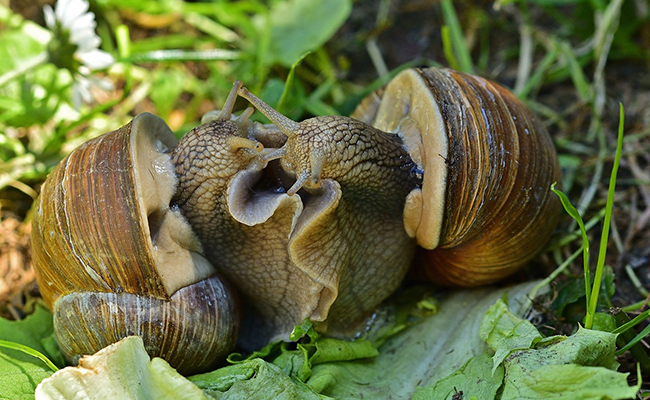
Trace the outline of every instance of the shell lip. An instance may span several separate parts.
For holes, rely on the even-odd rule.
[[[161,118],[148,113],[143,113],[134,118],[131,131],[131,155],[133,162],[133,176],[139,211],[145,234],[148,248],[153,258],[153,262],[166,294],[170,296],[180,289],[210,277],[217,271],[203,256],[203,249],[189,223],[177,208],[170,206],[178,185],[178,181],[171,158],[170,149],[177,145],[177,141],[171,130]]]
[[[449,153],[449,136],[445,122],[440,109],[429,85],[418,70],[409,69],[400,73],[387,85],[383,91],[372,98],[371,104],[367,101],[363,103],[355,116],[363,120],[370,120],[373,127],[401,136],[404,146],[415,163],[413,172],[416,178],[422,177],[422,183],[410,193],[406,200],[404,212],[404,225],[409,236],[416,238],[419,245],[430,250],[437,247],[440,241],[446,198],[446,189]]]

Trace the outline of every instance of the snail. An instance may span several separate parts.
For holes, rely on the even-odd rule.
[[[203,248],[188,222],[171,202],[179,182],[168,150],[176,145],[176,139],[163,120],[145,112],[137,116],[124,127],[86,142],[74,150],[56,166],[43,184],[33,220],[31,240],[35,273],[42,297],[53,312],[54,331],[61,350],[68,362],[75,364],[81,355],[90,354],[129,335],[141,335],[149,355],[163,357],[182,374],[213,370],[234,347],[238,333],[240,310],[235,292],[203,255]]]
[[[59,165],[44,184],[34,223],[32,240],[38,282],[47,304],[53,305],[58,342],[75,343],[81,336],[91,336],[94,346],[105,344],[95,337],[122,321],[114,321],[115,310],[131,310],[112,297],[132,295],[141,304],[151,297],[165,305],[148,305],[147,315],[156,312],[194,284],[214,284],[214,298],[203,292],[189,302],[220,326],[208,329],[219,349],[208,343],[203,351],[219,359],[232,348],[238,331],[240,347],[250,351],[272,340],[288,340],[292,327],[309,318],[318,330],[332,336],[352,337],[375,308],[397,289],[413,263],[421,264],[434,282],[467,287],[489,284],[510,274],[541,252],[560,216],[560,202],[549,193],[551,183],[560,181],[560,169],[551,139],[532,113],[512,94],[494,82],[446,69],[410,69],[399,74],[384,88],[365,98],[350,117],[320,116],[297,123],[276,112],[237,82],[221,111],[174,143],[163,121],[145,113],[118,131],[84,144]],[[153,268],[135,277],[119,272],[131,254],[147,253]],[[238,117],[231,115],[237,94],[247,99],[274,124],[266,125],[250,121],[251,108]],[[160,342],[167,344],[175,334],[158,330],[147,351],[154,351]],[[113,134],[135,147],[110,152]],[[92,346],[72,350],[61,346],[69,359],[92,351]],[[173,366],[189,371],[204,370],[206,365],[188,367],[164,354]],[[138,235],[131,235],[117,222],[131,218]],[[86,320],[93,309],[104,313],[99,324],[88,324]],[[135,200],[124,200],[119,196],[124,188],[135,187]],[[157,272],[167,257],[179,270]],[[144,185],[157,187],[155,195],[138,188]],[[72,230],[73,222],[89,225],[86,230]],[[116,226],[119,239],[104,239]],[[78,263],[73,273],[59,266]],[[90,306],[80,307],[81,297],[89,297]],[[120,333],[143,334],[130,326]],[[54,238],[58,248],[41,244]],[[237,306],[240,302],[243,316],[240,325]],[[106,261],[122,246],[115,261]],[[99,219],[92,212],[107,209]],[[176,344],[184,351],[188,343]]]
[[[328,322],[316,326],[331,334],[344,336],[395,289],[408,270],[417,243],[424,251],[418,259],[433,282],[470,287],[492,283],[512,273],[540,252],[552,233],[560,215],[560,202],[549,190],[551,183],[560,181],[560,170],[553,143],[543,127],[529,110],[512,94],[496,83],[448,69],[411,69],[399,74],[382,90],[365,99],[350,117],[320,116],[297,123],[278,113],[244,88],[239,90],[240,95],[248,100],[288,137],[285,144],[265,157],[268,161],[279,157],[282,170],[294,180],[287,194],[303,196],[314,211],[299,219],[291,234],[288,250],[292,260],[314,279],[322,282],[338,295],[329,310]]]

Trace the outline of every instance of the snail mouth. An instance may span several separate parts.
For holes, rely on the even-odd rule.
[[[229,184],[227,191],[227,199],[228,209],[232,217],[239,222],[251,226],[265,222],[281,209],[287,207],[298,216],[302,210],[302,203],[299,197],[287,195],[284,181],[287,177],[283,175],[277,162],[271,162],[262,170],[252,169],[242,170],[235,175]]]
[[[281,167],[278,159],[270,162],[263,170],[250,169],[241,171],[236,174],[228,186],[227,195],[228,210],[235,220],[246,225],[253,226],[267,222],[274,214],[288,212],[293,214],[291,233],[291,237],[300,231],[326,209],[336,205],[340,197],[340,189],[338,184],[329,180],[323,180],[321,187],[314,189],[301,189],[294,195],[287,194],[287,190],[294,184],[295,178],[286,173]]]

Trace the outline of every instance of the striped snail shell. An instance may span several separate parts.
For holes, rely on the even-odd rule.
[[[235,344],[240,316],[235,294],[204,256],[202,246],[185,218],[170,201],[179,183],[168,151],[176,145],[176,138],[160,118],[146,113],[137,116],[124,127],[86,142],[69,154],[51,173],[43,185],[34,217],[31,241],[37,281],[44,300],[53,311],[55,336],[66,359],[74,364],[81,355],[90,354],[129,335],[142,336],[149,355],[162,357],[182,373],[193,373],[212,369],[221,362]]]

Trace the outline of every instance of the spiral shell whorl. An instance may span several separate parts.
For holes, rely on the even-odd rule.
[[[485,79],[447,69],[409,69],[399,74],[384,88],[366,97],[352,116],[403,138],[411,156],[423,173],[423,186],[409,195],[405,211],[405,228],[426,249],[420,252],[419,262],[434,282],[457,286],[477,286],[492,283],[515,271],[539,253],[550,237],[559,218],[561,207],[559,201],[550,190],[550,185],[561,180],[559,164],[552,141],[545,129],[528,108],[511,93],[499,85]]]
[[[477,286],[493,282],[513,272],[540,252],[552,233],[560,214],[560,202],[550,190],[550,184],[561,180],[559,165],[552,141],[543,126],[519,99],[499,85],[481,78],[447,70],[426,70],[421,72],[438,103],[445,121],[449,142],[447,189],[440,243],[437,249],[426,252],[429,267],[426,271],[433,280],[459,286]]]

